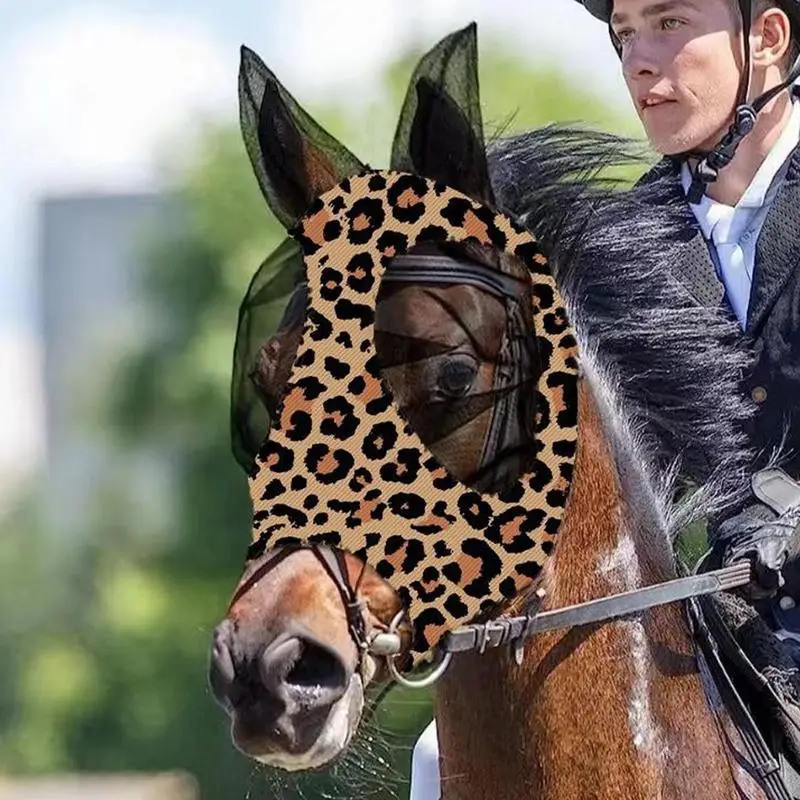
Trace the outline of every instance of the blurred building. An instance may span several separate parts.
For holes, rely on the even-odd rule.
[[[0,778],[0,800],[199,800],[199,793],[196,782],[192,777],[181,773],[166,773],[153,775],[115,775],[111,776],[93,775],[89,776],[77,775],[54,776],[45,778]]]
[[[47,197],[39,203],[39,286],[45,428],[46,514],[49,529],[78,530],[92,506],[89,501],[98,481],[113,465],[113,450],[102,426],[101,404],[111,388],[117,364],[159,324],[143,297],[140,284],[146,250],[162,227],[181,224],[176,202],[168,195],[141,193],[137,194],[94,194]],[[163,484],[164,459],[146,454],[139,463],[125,461],[131,482],[143,482],[142,489],[152,488],[154,503]]]
[[[41,355],[39,342],[36,335],[7,326],[0,327],[0,374],[4,378],[0,383],[0,521],[4,518],[5,513],[12,509],[41,466],[43,446],[43,394],[41,376]]]

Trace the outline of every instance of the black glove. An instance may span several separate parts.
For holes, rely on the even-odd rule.
[[[784,581],[780,573],[787,558],[791,538],[800,523],[800,507],[791,508],[779,517],[772,509],[760,503],[755,503],[719,525],[714,534],[715,545],[721,552],[722,567],[749,559],[753,566],[753,579],[743,592],[752,601],[773,597]]]

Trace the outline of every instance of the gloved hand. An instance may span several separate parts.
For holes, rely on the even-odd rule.
[[[742,592],[752,601],[772,598],[785,581],[780,573],[787,558],[790,540],[800,522],[800,506],[791,508],[781,516],[762,503],[755,503],[719,525],[714,534],[715,546],[721,550],[722,567],[749,559],[753,566],[753,580]]]

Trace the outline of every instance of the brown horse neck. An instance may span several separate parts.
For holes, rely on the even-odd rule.
[[[441,755],[443,798],[447,800],[503,800],[522,797],[542,800],[602,798],[610,800],[688,799],[727,800],[738,796],[714,716],[707,705],[682,608],[675,604],[647,612],[640,621],[619,621],[543,634],[530,640],[522,667],[518,667],[506,651],[456,657],[436,696],[436,713]],[[545,580],[548,607],[559,607],[670,579],[668,558],[656,553],[636,509],[628,506],[598,399],[584,380],[580,388],[580,434],[575,477],[552,568]]]

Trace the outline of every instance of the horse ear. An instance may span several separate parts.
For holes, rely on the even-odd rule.
[[[252,50],[242,46],[239,77],[240,124],[247,152],[263,193],[272,211],[287,229],[291,229],[306,212],[314,199],[348,177],[362,172],[366,167],[339,142],[310,117]]]
[[[473,22],[469,26],[446,37],[421,59],[411,79],[396,131],[392,153],[392,168],[401,171],[412,172],[445,184],[461,191],[479,202],[495,205],[484,144],[480,105],[477,66],[477,25]]]

